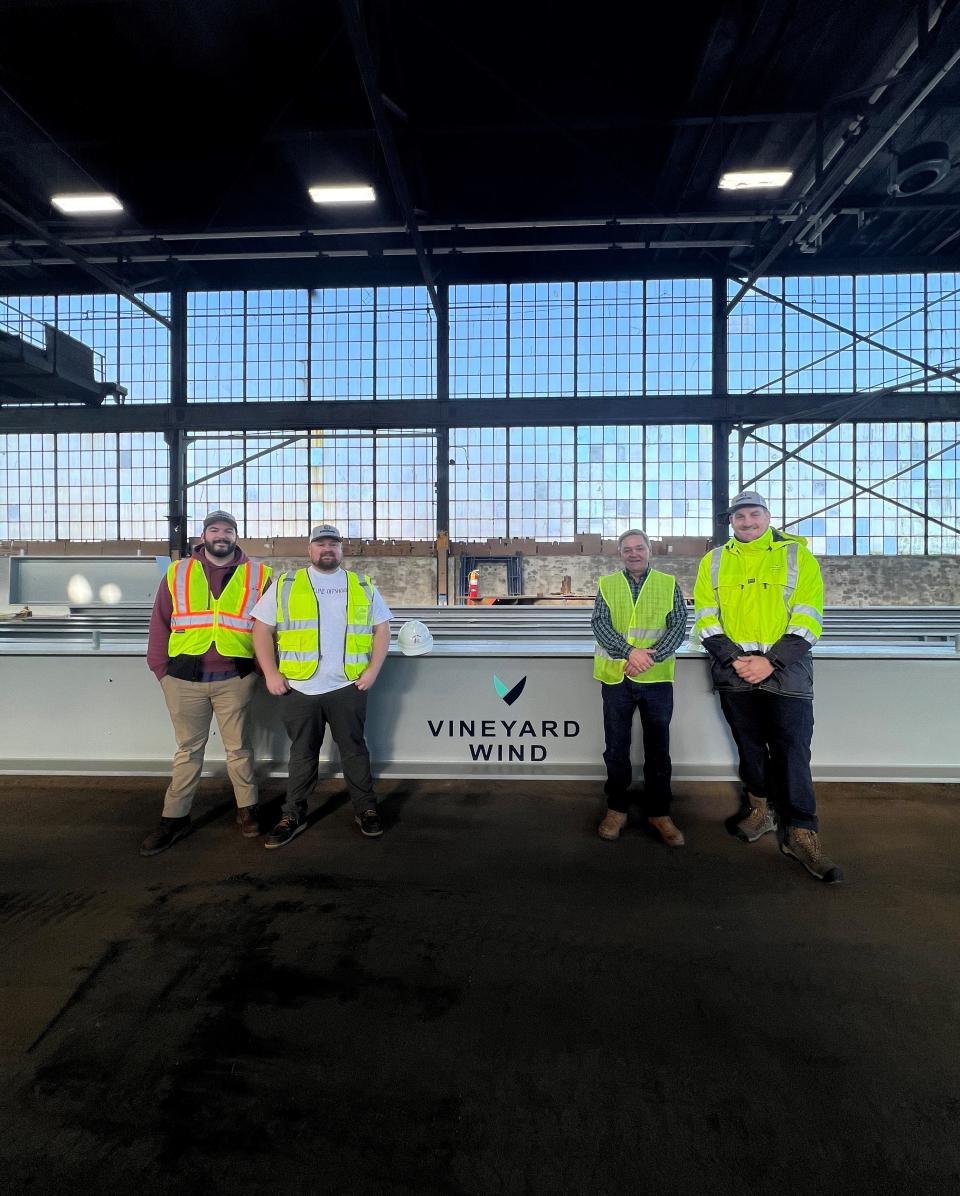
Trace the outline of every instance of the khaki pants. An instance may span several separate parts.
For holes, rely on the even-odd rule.
[[[192,682],[169,676],[162,678],[161,685],[173,726],[177,744],[171,781],[165,795],[163,817],[180,818],[189,814],[200,778],[212,717],[216,717],[225,752],[227,769],[239,808],[256,806],[258,798],[248,727],[248,712],[257,678],[256,672],[244,677],[212,682]]]

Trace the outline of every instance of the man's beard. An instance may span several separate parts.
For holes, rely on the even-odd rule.
[[[226,541],[215,541],[212,543],[205,542],[205,549],[211,555],[216,557],[225,559],[233,554],[235,546],[231,543]]]

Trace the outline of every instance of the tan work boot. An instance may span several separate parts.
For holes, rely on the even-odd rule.
[[[256,815],[256,807],[240,807],[237,812],[236,821],[240,828],[243,838],[257,838],[260,834],[260,830]]]
[[[672,848],[679,848],[685,846],[685,837],[669,816],[649,817],[648,823],[655,828],[660,835],[665,845]]]
[[[768,833],[776,831],[778,824],[777,814],[769,805],[767,799],[751,797],[751,808],[749,814],[737,824],[735,834],[742,840],[748,843],[753,843]]]
[[[828,884],[840,883],[843,879],[843,870],[823,854],[818,833],[808,828],[788,827],[784,840],[780,847],[782,853],[799,861],[810,874]]]
[[[627,821],[627,814],[610,809],[598,826],[598,834],[601,839],[612,841],[618,838]]]

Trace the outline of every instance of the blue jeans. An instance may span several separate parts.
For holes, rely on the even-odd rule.
[[[816,802],[810,767],[812,737],[814,722],[812,701],[779,695],[754,688],[750,691],[720,691],[721,708],[730,727],[739,752],[739,775],[749,792],[759,798],[767,798],[778,812],[784,825],[817,830]]]
[[[639,708],[643,738],[644,758],[644,790],[641,801],[645,817],[658,817],[670,814],[672,769],[669,746],[669,729],[673,708],[673,684],[669,682],[637,683],[625,679],[619,685],[602,684],[605,748],[603,757],[607,770],[607,781],[605,787],[609,808],[625,814],[633,799],[627,792],[632,782],[632,769],[630,754],[634,714]]]

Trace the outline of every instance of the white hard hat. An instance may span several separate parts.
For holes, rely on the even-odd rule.
[[[428,627],[422,621],[413,619],[404,623],[400,629],[398,636],[398,646],[404,655],[413,656],[424,654],[430,652],[433,646],[433,637]]]

